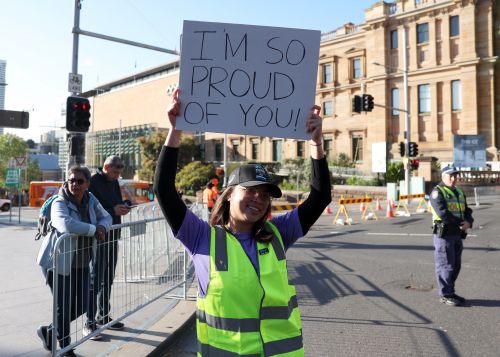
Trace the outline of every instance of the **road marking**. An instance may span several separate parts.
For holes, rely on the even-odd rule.
[[[432,236],[432,234],[430,233],[423,234],[421,233],[385,233],[371,232],[365,234],[368,235],[374,235],[378,236],[382,235],[387,236]],[[477,235],[473,235],[469,234],[468,237],[477,237]]]

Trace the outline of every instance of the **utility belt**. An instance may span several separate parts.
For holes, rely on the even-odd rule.
[[[450,229],[449,225],[446,224],[441,221],[434,221],[434,223],[432,229],[433,229],[432,233],[436,235],[439,238],[443,238],[449,233]],[[461,239],[466,239],[468,233],[464,230],[458,229],[459,232],[456,232],[460,235]]]

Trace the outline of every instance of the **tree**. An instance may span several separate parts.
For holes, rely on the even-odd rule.
[[[404,179],[404,166],[402,162],[391,162],[388,167],[386,175],[386,182],[399,182],[399,181]]]
[[[158,157],[163,146],[168,133],[167,131],[156,131],[149,137],[141,137],[138,139],[141,146],[142,156],[142,168],[138,171],[139,178],[143,180],[152,181],[153,179]],[[178,162],[178,169],[180,169],[189,163],[193,162],[195,158],[198,154],[196,145],[194,139],[188,136],[182,136],[180,144]]]
[[[176,179],[176,186],[186,193],[186,194],[193,195],[199,190],[206,185],[206,184],[211,176],[215,175],[215,166],[211,163],[204,164],[199,161],[194,161],[184,166],[177,174]]]
[[[166,131],[154,131],[150,137],[142,137],[138,138],[141,147],[142,157],[142,168],[138,171],[138,175],[140,179],[149,181],[153,180],[157,159],[166,139],[167,133]]]
[[[355,167],[355,163],[351,161],[351,160],[347,154],[343,153],[339,153],[339,154],[336,159],[333,160],[331,164],[334,166],[342,167],[353,168]]]
[[[18,157],[25,156],[28,148],[26,142],[21,138],[16,135],[10,134],[0,135],[0,186],[4,186],[5,182],[5,176],[7,167],[10,160]]]

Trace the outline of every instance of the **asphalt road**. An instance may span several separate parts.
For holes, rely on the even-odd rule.
[[[450,307],[439,303],[435,286],[432,238],[430,234],[431,214],[414,214],[409,217],[385,218],[385,211],[379,221],[359,222],[360,215],[353,206],[351,210],[355,224],[351,226],[332,225],[333,215],[323,215],[313,229],[287,253],[291,281],[296,285],[302,317],[306,356],[500,356],[500,227],[500,197],[484,197],[481,207],[474,208],[475,224],[465,243],[462,268],[457,284],[457,292],[469,299],[464,307]],[[196,336],[194,326],[190,326],[164,356],[186,357],[196,355]]]

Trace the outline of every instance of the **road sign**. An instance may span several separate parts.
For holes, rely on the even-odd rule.
[[[68,86],[68,91],[74,93],[81,93],[82,91],[82,75],[79,74],[69,73]]]
[[[21,169],[25,169],[26,167],[26,157],[22,156],[24,157],[15,157],[15,168]]]
[[[5,184],[7,187],[14,187],[18,186],[19,182],[19,170],[17,169],[7,169],[6,175]]]

